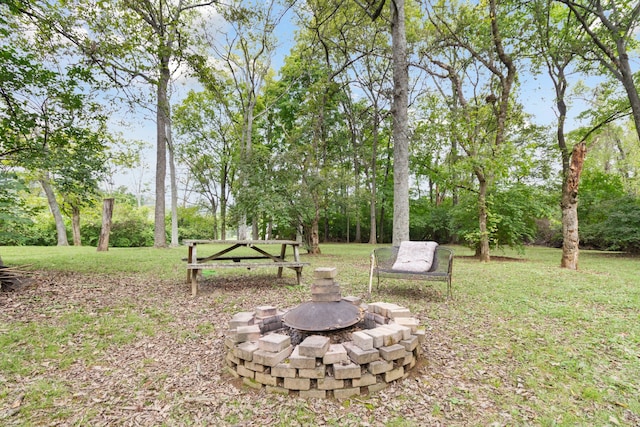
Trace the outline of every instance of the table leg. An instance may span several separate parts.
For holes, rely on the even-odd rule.
[[[194,247],[190,245],[188,246],[188,250],[187,263],[189,264],[191,263],[193,259],[193,255]],[[191,279],[191,275],[192,271],[189,269],[187,269],[187,279],[186,283],[189,283]]]
[[[294,261],[299,262],[300,262],[299,246],[296,244],[297,245],[292,245],[294,260]],[[294,270],[296,271],[297,284],[301,286],[302,280],[301,282],[302,276],[302,267],[298,267]]]
[[[191,279],[192,295],[194,298],[197,294],[198,288],[198,276],[199,270],[191,270]]]
[[[285,261],[286,249],[286,244],[282,244],[281,246],[280,259],[283,261]],[[278,267],[277,279],[282,277],[283,267]]]

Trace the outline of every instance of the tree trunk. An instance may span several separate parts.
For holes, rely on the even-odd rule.
[[[384,229],[385,208],[386,198],[383,192],[380,209],[379,222],[379,242],[384,242],[385,228]],[[392,167],[390,154],[388,154],[386,161],[384,178],[383,183],[383,187],[387,189],[387,185]],[[387,148],[386,152],[390,153],[391,138],[387,142]]]
[[[319,207],[316,203],[315,214],[311,225],[310,236],[310,248],[309,253],[315,255],[321,254],[319,243],[319,233],[320,211]]]
[[[154,248],[166,247],[165,206],[165,186],[167,155],[167,133],[166,135],[169,106],[167,91],[168,85],[170,78],[170,72],[168,66],[169,58],[162,58],[160,67],[160,78],[157,89],[157,106],[156,117],[157,139],[156,162],[155,199],[154,230]]]
[[[578,197],[577,199],[580,177],[586,155],[586,145],[584,141],[575,145],[572,152],[570,165],[568,173],[563,184],[561,205],[562,213],[563,249],[562,254],[561,267],[576,270],[578,269],[579,244],[578,215],[577,216]]]
[[[259,233],[258,220],[256,216],[254,216],[254,217],[252,220],[252,237],[254,240],[258,240],[259,238]]]
[[[170,247],[176,247],[179,245],[178,222],[178,215],[177,211],[178,205],[178,197],[177,180],[172,135],[171,119],[170,114],[167,114],[166,133],[167,143],[167,147],[169,151],[170,184],[171,196],[171,240]]]
[[[479,184],[479,197],[478,201],[479,207],[478,214],[479,220],[480,238],[478,246],[476,251],[476,255],[479,256],[480,261],[486,262],[490,261],[489,234],[487,226],[488,213],[486,201],[487,191],[488,185],[486,180],[482,179]]]
[[[226,232],[227,224],[226,220],[227,206],[227,190],[228,178],[229,174],[225,164],[221,173],[221,178],[220,183],[221,187],[220,192],[220,236],[221,240],[226,240]]]
[[[376,225],[377,203],[377,147],[379,136],[378,128],[379,124],[378,117],[378,108],[376,104],[374,107],[374,122],[372,132],[373,132],[372,145],[371,168],[371,182],[370,205],[370,228],[369,244],[377,244],[377,229]]]
[[[108,198],[103,200],[102,225],[97,248],[98,252],[104,251],[108,251],[110,233],[112,221],[112,217],[114,204],[114,198]]]
[[[237,235],[238,240],[246,240],[247,238],[247,230],[248,228],[246,224],[246,216],[243,214],[241,214],[240,223],[239,221]]]
[[[212,217],[213,215],[212,226],[213,230],[212,231],[213,238],[214,240],[218,240],[219,236],[219,231],[217,213],[217,205],[215,201],[213,201],[212,206]]]
[[[394,167],[394,197],[393,230],[392,244],[398,247],[402,241],[409,240],[409,184],[408,127],[408,74],[404,0],[391,0],[391,10],[393,78],[394,84],[392,113],[393,119]]]
[[[617,45],[620,61],[621,81],[629,99],[637,134],[640,139],[640,99],[635,82],[634,74],[629,63],[629,57],[626,51],[624,40],[617,40]]]
[[[49,175],[46,171],[39,180],[46,195],[50,209],[55,221],[57,236],[57,246],[69,246],[66,229],[60,208],[49,180]]]
[[[74,246],[82,246],[81,240],[80,225],[80,210],[78,206],[74,205],[72,207],[72,234],[73,238]]]

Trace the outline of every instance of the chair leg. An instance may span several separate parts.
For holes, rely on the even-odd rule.
[[[370,273],[368,291],[368,297],[372,296],[371,295],[372,285],[373,278],[374,264],[374,260],[372,256],[370,268]]]

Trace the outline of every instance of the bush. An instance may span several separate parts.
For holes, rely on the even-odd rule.
[[[129,204],[116,202],[114,209],[109,244],[110,247],[142,247],[153,246],[154,240],[154,223],[149,219],[150,215],[148,207],[138,208]],[[85,214],[84,219],[81,223],[81,233],[84,245],[97,246],[102,225],[101,211],[95,209]]]
[[[20,194],[27,189],[23,180],[19,178],[16,174],[4,172],[0,170],[0,209],[0,245],[22,245],[27,244],[27,239],[26,232],[33,223],[29,216],[35,212],[27,206],[24,199]]]
[[[453,240],[452,207],[450,202],[437,206],[433,206],[427,198],[423,198],[412,202],[410,208],[410,238],[413,240],[432,240],[441,243],[448,243]]]
[[[216,225],[215,218],[209,214],[202,215],[197,207],[190,207],[188,208],[178,208],[178,228],[180,240],[189,239],[213,239],[217,237],[216,230],[215,231]],[[170,218],[167,221],[170,227]]]
[[[640,253],[640,199],[633,196],[625,196],[620,198],[604,201],[600,205],[591,207],[590,217],[602,218],[602,221],[587,223],[581,227],[581,239],[584,246],[605,250],[613,250]]]
[[[545,190],[521,184],[515,184],[510,187],[496,191],[487,197],[488,214],[487,223],[487,228],[489,232],[489,240],[491,248],[499,248],[508,246],[522,251],[525,244],[534,243],[538,233],[537,219],[547,217],[551,209],[548,198],[543,194]],[[477,197],[468,195],[460,199],[460,204],[452,209],[453,230],[463,238],[471,248],[476,248],[480,241],[480,235],[478,221]]]

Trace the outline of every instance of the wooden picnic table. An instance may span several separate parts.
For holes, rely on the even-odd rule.
[[[297,284],[301,285],[301,278],[302,268],[310,263],[301,262],[299,250],[301,242],[290,240],[186,240],[182,242],[188,247],[187,264],[187,283],[191,282],[193,296],[197,295],[198,285],[198,276],[201,270],[207,269],[230,268],[251,268],[278,267],[277,278],[282,277],[283,268],[289,268],[296,271]],[[208,256],[198,257],[197,252],[197,246],[204,244],[222,244],[228,246]],[[251,249],[258,254],[230,254],[235,250],[242,247]],[[287,247],[291,245],[293,253],[293,261],[285,260]],[[280,246],[280,254],[273,254],[268,251],[268,246]]]

